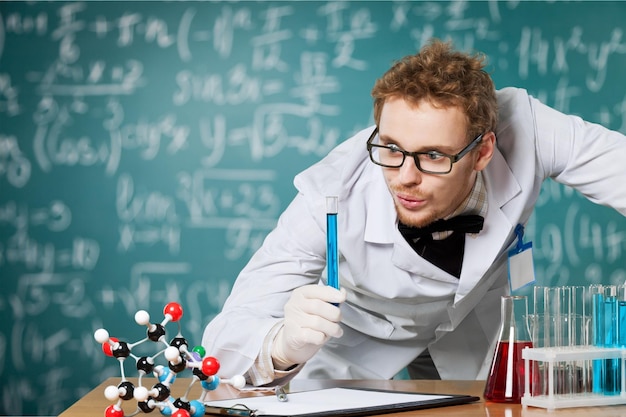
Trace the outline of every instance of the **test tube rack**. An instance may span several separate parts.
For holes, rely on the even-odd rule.
[[[626,404],[626,348],[612,348],[588,346],[571,347],[526,348],[522,350],[522,358],[524,362],[525,379],[524,394],[520,402],[524,407],[529,406],[545,408],[551,410],[562,408],[613,405]],[[606,359],[620,359],[621,369],[621,392],[614,395],[608,395],[592,392],[586,392],[559,394],[555,393],[555,367],[562,363],[570,363],[574,361],[583,361],[604,360]],[[547,394],[534,395],[531,386],[531,361],[541,362],[548,366],[547,378]],[[546,381],[541,381],[544,385]]]

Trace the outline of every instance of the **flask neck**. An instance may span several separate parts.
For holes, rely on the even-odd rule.
[[[503,296],[501,300],[501,318],[500,341],[515,342],[527,342],[531,341],[530,333],[528,328],[527,319],[528,315],[527,300],[526,296]]]

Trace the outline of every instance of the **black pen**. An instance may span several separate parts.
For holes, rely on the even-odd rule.
[[[217,407],[205,405],[205,414],[219,415],[239,417],[256,417],[256,411],[249,408],[242,404],[237,404],[232,407]],[[236,408],[241,407],[243,408]]]

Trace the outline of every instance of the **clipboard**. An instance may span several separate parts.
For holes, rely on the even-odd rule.
[[[211,401],[205,402],[205,414],[238,417],[311,417],[334,416],[364,416],[406,411],[465,404],[478,401],[480,397],[464,395],[429,394],[364,388],[344,387],[288,393],[287,401],[280,401],[274,396],[263,396]]]

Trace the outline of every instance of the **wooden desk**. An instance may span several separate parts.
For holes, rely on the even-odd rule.
[[[626,406],[583,407],[556,410],[551,412],[541,408],[528,407],[524,408],[520,405],[514,405],[485,402],[482,398],[482,394],[484,387],[484,381],[452,381],[364,380],[293,380],[288,387],[291,392],[341,386],[359,387],[439,394],[465,394],[481,397],[480,401],[470,404],[397,413],[385,414],[390,417],[422,417],[426,416],[467,417],[537,417],[541,416],[566,417],[591,416],[616,417],[626,417]],[[106,386],[119,384],[119,378],[111,378],[94,389],[64,412],[59,417],[103,416],[105,408],[111,404],[104,396],[104,390]],[[216,390],[209,393],[209,398],[214,400],[238,397],[239,392],[228,385],[223,384]],[[173,385],[172,395],[176,397],[181,396],[188,387],[190,382],[190,378],[179,378]],[[124,410],[128,415],[136,409],[136,400],[124,401]],[[192,389],[188,399],[197,399],[201,391],[200,384],[196,383]],[[154,415],[141,413],[137,416]],[[245,394],[249,396],[255,394]]]

